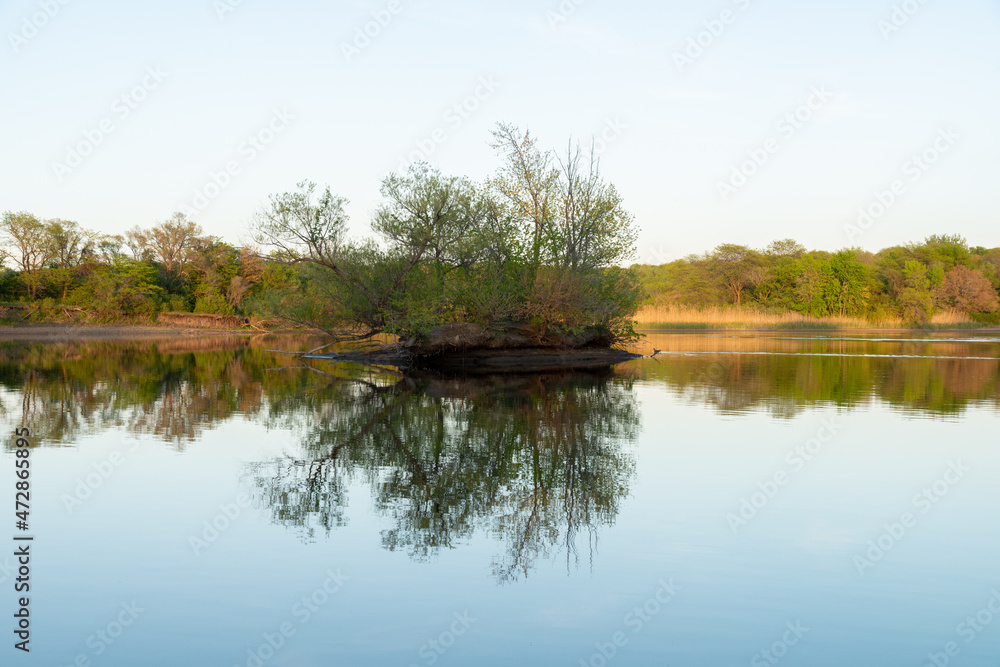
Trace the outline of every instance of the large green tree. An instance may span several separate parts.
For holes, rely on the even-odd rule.
[[[312,321],[326,329],[347,328],[366,336],[385,331],[423,341],[434,329],[453,324],[475,324],[491,331],[519,325],[532,329],[540,342],[551,333],[601,335],[608,340],[631,336],[631,318],[638,301],[639,288],[632,275],[617,267],[633,253],[636,233],[631,215],[625,211],[616,189],[602,178],[595,155],[585,161],[581,149],[571,147],[563,160],[539,148],[530,134],[502,124],[493,135],[504,164],[497,175],[480,186],[462,177],[448,176],[425,164],[414,165],[404,174],[391,174],[382,183],[383,204],[377,210],[371,225],[376,238],[348,241],[345,200],[306,181],[297,191],[274,196],[254,221],[255,240],[272,251],[273,260],[311,267],[300,271],[299,321]]]

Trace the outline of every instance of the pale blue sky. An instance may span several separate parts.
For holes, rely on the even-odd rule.
[[[302,178],[325,183],[350,200],[354,229],[363,234],[378,200],[379,180],[441,127],[431,160],[448,171],[480,179],[498,165],[488,143],[490,126],[501,120],[529,127],[552,147],[618,127],[602,156],[606,174],[620,188],[641,229],[639,259],[660,262],[729,242],[761,246],[776,238],[794,237],[811,247],[830,249],[856,244],[872,249],[922,238],[931,233],[964,233],[975,245],[1000,246],[997,221],[1000,87],[1000,4],[995,0],[794,2],[790,0],[649,1],[567,0],[562,6],[576,8],[553,28],[548,13],[560,11],[558,0],[492,2],[401,0],[391,22],[348,62],[341,49],[389,0],[362,3],[244,0],[220,19],[215,0],[144,3],[104,0],[13,0],[0,5],[0,124],[0,210],[29,210],[43,217],[61,217],[112,233],[167,218],[232,161],[239,171],[195,217],[207,231],[239,242],[250,217],[270,193],[291,189]],[[725,201],[718,188],[735,167],[774,138],[766,163]],[[903,193],[869,229],[849,235],[845,227],[898,179]],[[674,56],[727,9],[729,22],[694,61],[679,69]],[[69,174],[55,166],[104,119],[113,131]],[[915,182],[910,157],[932,148],[941,128],[958,135]],[[807,102],[814,87],[832,93],[797,130],[777,123]],[[878,22],[891,19],[894,3],[917,11],[885,38]],[[36,33],[26,26],[47,2],[58,9]],[[478,92],[482,98],[466,119],[448,110]],[[280,131],[258,149],[243,143],[270,125]],[[130,110],[115,100],[145,82]],[[145,73],[158,67],[167,75],[159,82]],[[292,120],[275,119],[275,111],[291,113]]]

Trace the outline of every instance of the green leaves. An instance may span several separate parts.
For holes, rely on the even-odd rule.
[[[283,261],[312,261],[332,268],[336,266],[343,247],[343,241],[347,231],[348,217],[344,209],[348,200],[332,194],[329,186],[316,198],[316,183],[304,181],[297,184],[298,191],[270,196],[270,206],[263,209],[256,216],[252,230],[255,241],[274,250],[276,258]]]
[[[890,318],[920,323],[928,321],[935,313],[935,308],[950,308],[970,315],[990,312],[1000,286],[1000,249],[970,248],[964,238],[955,235],[933,236],[921,243],[887,248],[875,254],[856,247],[835,252],[809,251],[791,239],[775,241],[762,251],[735,244],[723,244],[707,255],[690,257],[661,266],[636,266],[631,270],[642,280],[646,304],[714,307],[739,304],[778,310],[790,310],[814,316],[864,317],[875,325]]]
[[[470,321],[491,328],[517,323],[534,323],[541,336],[548,330],[574,331],[594,326],[631,335],[631,318],[638,304],[638,286],[614,271],[614,265],[632,256],[637,232],[617,190],[602,179],[595,156],[585,162],[579,149],[571,146],[562,160],[539,148],[529,133],[501,124],[494,133],[495,145],[504,162],[498,174],[481,186],[420,162],[383,180],[381,192],[384,199],[371,224],[378,238],[356,243],[345,243],[346,219],[343,199],[326,190],[317,200],[315,183],[299,183],[299,191],[274,196],[255,222],[255,239],[271,249],[273,259],[291,264],[311,264],[328,270],[311,272],[299,291],[297,303],[285,305],[329,331],[334,326],[419,338],[439,325]]]
[[[99,320],[109,321],[143,315],[150,316],[155,314],[159,302],[166,294],[165,290],[157,285],[158,273],[157,268],[148,263],[127,258],[120,258],[111,264],[98,267],[88,275],[83,284],[71,293],[67,301],[94,313]]]

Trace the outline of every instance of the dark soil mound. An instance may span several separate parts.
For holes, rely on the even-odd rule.
[[[436,328],[419,340],[402,340],[399,345],[366,352],[311,355],[318,358],[433,370],[448,373],[472,374],[531,373],[605,368],[641,356],[610,347],[613,339],[608,332],[596,328],[581,334],[552,333],[540,335],[527,325],[511,324],[501,329],[489,329],[473,324],[452,324]]]

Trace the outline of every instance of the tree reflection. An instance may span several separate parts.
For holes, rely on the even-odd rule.
[[[315,361],[308,367],[273,349],[310,349],[319,343],[308,338],[241,337],[173,338],[160,340],[78,341],[45,344],[10,341],[0,343],[0,412],[10,427],[29,425],[37,446],[69,445],[109,429],[153,437],[181,451],[199,440],[207,430],[240,418],[292,436],[294,446],[283,456],[248,466],[244,481],[273,521],[313,541],[344,524],[350,493],[371,495],[375,510],[388,522],[380,537],[384,546],[421,561],[487,534],[503,544],[493,568],[499,582],[525,577],[536,561],[564,554],[569,568],[593,549],[598,531],[614,522],[634,474],[634,460],[628,445],[638,434],[640,414],[633,382],[671,389],[676,397],[726,413],[767,412],[782,418],[828,404],[850,410],[878,401],[910,415],[953,418],[975,408],[1000,413],[1000,342],[984,340],[951,341],[683,336],[655,338],[665,355],[620,365],[613,373],[455,379],[401,375],[397,370]]]
[[[203,432],[237,416],[259,415],[267,406],[264,385],[265,369],[275,366],[275,355],[263,349],[269,339],[216,336],[208,338],[174,338],[161,340],[89,341],[46,343],[7,341],[0,344],[0,385],[5,391],[0,404],[4,419],[31,426],[44,445],[69,445],[84,436],[120,428],[136,435],[153,435],[180,450],[200,438]]]
[[[832,405],[852,410],[879,401],[913,415],[951,418],[980,405],[1000,411],[1000,339],[978,340],[919,338],[840,339],[751,336],[657,336],[650,341],[665,354],[628,365],[628,372],[637,379],[666,386],[694,404],[708,405],[726,414],[768,411],[777,418],[792,417],[814,406]]]
[[[405,378],[386,386],[368,382],[340,383],[331,388],[337,400],[312,405],[313,422],[303,441],[301,454],[255,465],[249,470],[259,504],[270,509],[274,521],[301,530],[306,540],[343,523],[347,487],[360,480],[372,489],[376,510],[392,522],[382,534],[384,548],[403,551],[419,561],[469,540],[478,530],[491,533],[506,545],[493,567],[499,582],[525,577],[536,560],[563,549],[570,564],[578,557],[578,533],[585,530],[590,546],[598,528],[613,523],[634,471],[634,459],[624,445],[635,438],[639,425],[638,406],[630,385],[618,378],[590,374],[460,380]]]

